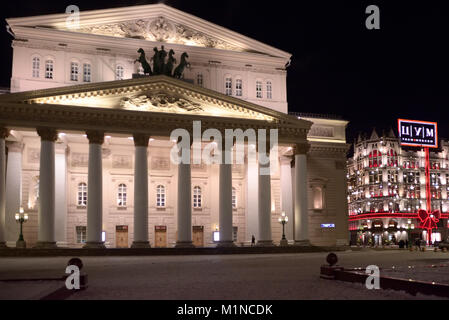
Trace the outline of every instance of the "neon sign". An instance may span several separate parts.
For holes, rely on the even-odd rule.
[[[398,119],[399,134],[400,140],[402,146],[422,147],[433,148],[438,148],[438,130],[437,123],[421,121]]]

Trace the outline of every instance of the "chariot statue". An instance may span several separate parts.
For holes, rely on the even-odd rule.
[[[184,52],[181,56],[179,65],[175,69],[175,65],[177,62],[174,50],[171,49],[168,54],[168,59],[164,46],[161,46],[160,51],[157,47],[153,48],[154,54],[150,61],[152,64],[152,69],[149,62],[147,61],[145,51],[141,48],[137,51],[140,55],[138,59],[134,63],[139,62],[144,70],[144,74],[148,76],[159,75],[164,75],[172,77],[179,79],[182,79],[185,68],[190,68],[190,63],[186,60],[189,58],[188,54]]]

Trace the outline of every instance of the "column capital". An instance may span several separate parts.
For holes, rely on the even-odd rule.
[[[46,141],[55,142],[58,138],[58,133],[55,129],[51,128],[37,128],[37,132],[39,136],[40,136],[42,141]]]
[[[296,155],[304,155],[308,153],[310,149],[310,144],[306,143],[298,143],[293,146],[293,154]]]
[[[134,134],[133,137],[135,146],[138,147],[148,147],[149,143],[150,136],[145,134]]]
[[[102,145],[104,142],[104,132],[96,131],[86,131],[86,134],[90,144],[98,144]]]
[[[10,130],[6,128],[2,127],[0,127],[0,139],[4,139],[8,137],[10,133]]]
[[[293,160],[294,160],[292,156],[288,156],[284,155],[282,156],[280,156],[280,161],[281,165],[291,165]]]

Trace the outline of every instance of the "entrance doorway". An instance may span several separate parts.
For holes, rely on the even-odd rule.
[[[128,248],[128,226],[116,226],[116,247],[119,248]]]
[[[193,226],[193,245],[196,247],[204,247],[204,227],[202,226]]]
[[[167,246],[167,227],[165,226],[155,226],[155,248],[166,248]]]

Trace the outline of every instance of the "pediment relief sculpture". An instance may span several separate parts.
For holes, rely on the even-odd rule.
[[[151,20],[142,19],[117,23],[86,27],[78,29],[77,32],[117,37],[140,39],[150,41],[204,47],[235,51],[244,51],[238,47],[180,24],[174,23],[163,17],[159,17]]]
[[[125,97],[121,99],[121,107],[126,108],[132,107],[135,108],[141,108],[149,111],[164,112],[200,112],[204,111],[203,107],[198,103],[182,98],[170,95],[163,93],[157,94],[141,94],[131,97]]]

